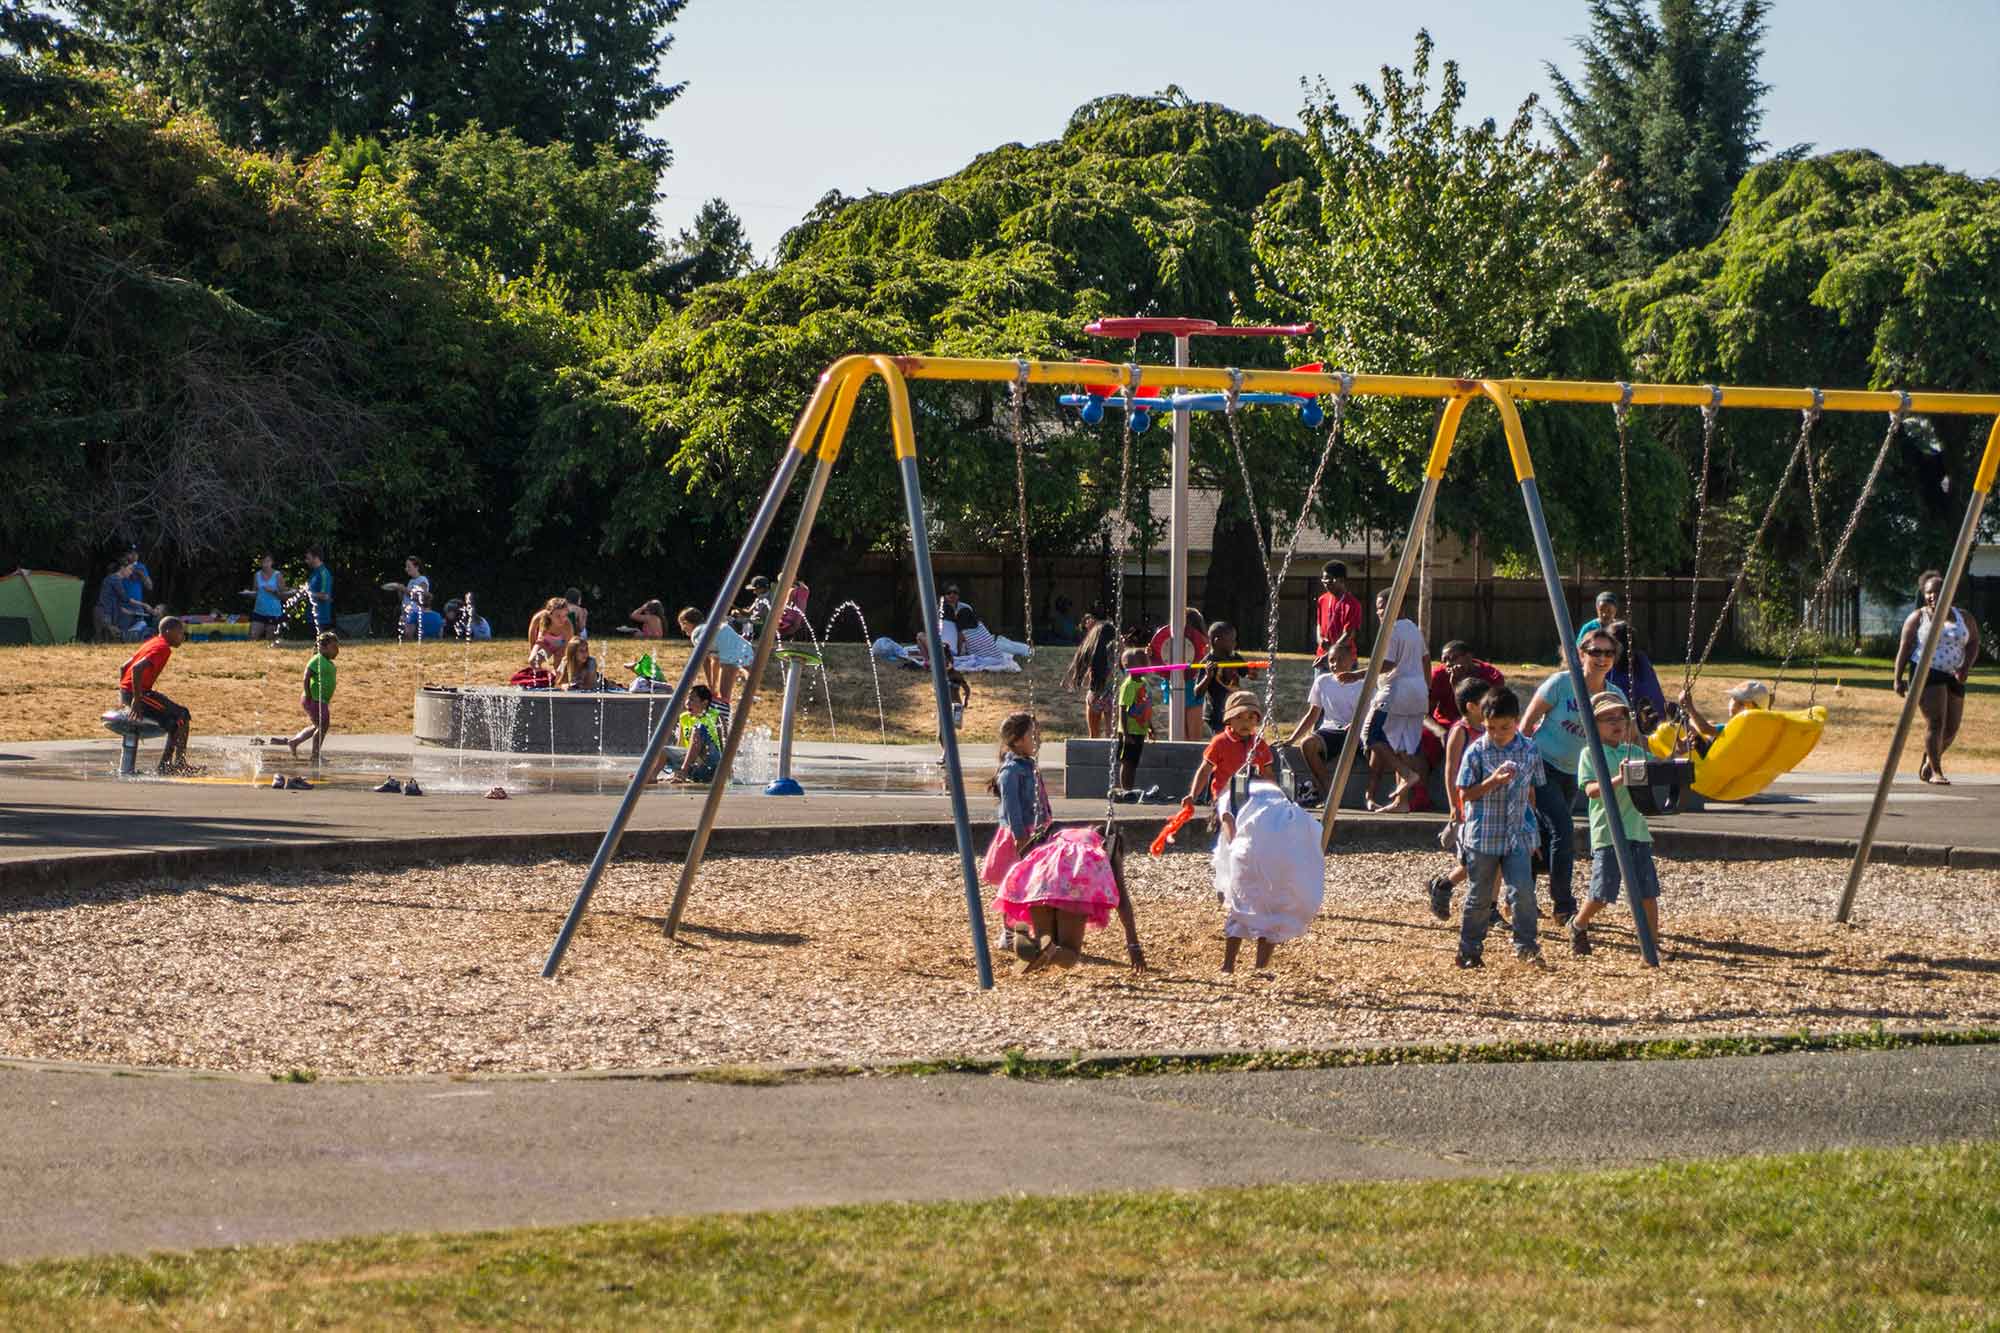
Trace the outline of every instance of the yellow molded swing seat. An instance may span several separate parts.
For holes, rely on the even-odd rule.
[[[1705,757],[1692,753],[1695,776],[1692,789],[1710,800],[1741,801],[1760,792],[1778,776],[1796,767],[1815,747],[1828,718],[1825,707],[1815,706],[1795,711],[1749,709],[1729,720]],[[1671,758],[1677,731],[1671,722],[1662,724],[1648,739],[1648,747],[1657,758]]]

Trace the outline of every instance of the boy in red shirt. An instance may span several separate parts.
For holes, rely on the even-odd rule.
[[[1239,769],[1250,763],[1258,776],[1275,781],[1273,751],[1259,733],[1262,722],[1261,704],[1253,692],[1245,690],[1231,694],[1225,704],[1225,729],[1209,741],[1183,806],[1193,807],[1206,782],[1211,798],[1219,796]]]
[[[155,721],[166,729],[167,737],[159,767],[160,774],[186,774],[194,771],[186,760],[191,718],[189,711],[154,689],[169,660],[173,649],[185,643],[187,635],[183,622],[178,617],[168,616],[159,620],[158,633],[146,640],[122,666],[119,683],[120,698],[133,722]]]
[[[1316,668],[1327,658],[1333,645],[1345,633],[1352,634],[1356,643],[1361,639],[1362,610],[1359,600],[1345,587],[1346,567],[1342,562],[1335,561],[1325,564],[1321,575],[1323,590],[1316,601]]]

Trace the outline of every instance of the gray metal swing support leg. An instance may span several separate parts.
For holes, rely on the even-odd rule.
[[[1563,660],[1581,712],[1593,769],[1603,787],[1608,810],[1616,817],[1615,795],[1608,786],[1614,774],[1609,766],[1583,674],[1573,621],[1569,612],[1536,481],[1531,474],[1519,480],[1560,642]],[[1650,967],[1659,965],[1658,946],[1649,925],[1638,892],[1632,848],[1624,830],[1622,816],[1607,819],[1643,959]],[[1572,822],[1571,835],[1574,839],[1573,814],[1565,814]]]
[[[730,729],[714,775],[704,796],[704,804],[683,863],[665,926],[666,936],[675,939],[691,887],[700,869],[741,743],[747,731],[758,688],[777,644],[780,616],[768,615],[759,634],[752,663],[742,691],[732,710]],[[778,578],[773,606],[787,606],[832,468],[827,450],[821,449]],[[861,381],[858,377],[844,383],[827,429],[829,441],[837,440],[843,431]]]
[[[596,852],[572,906],[543,965],[541,976],[553,978],[608,864],[615,855],[670,728],[701,665],[713,645],[726,616],[734,590],[743,587],[758,552],[806,455],[799,445],[816,433],[830,406],[832,389],[825,380],[809,403],[782,458],[708,615],[706,625],[640,758],[638,767]]]
[[[1843,891],[1836,915],[1837,922],[1847,924],[1872,851],[1886,803],[1947,618],[1963,578],[1990,491],[1976,484],[1946,570],[1938,603],[1939,613],[1932,617],[1932,630],[1923,640],[1862,833]],[[1994,462],[2000,455],[2000,421],[1995,421],[1978,476],[1990,482]]]
[[[929,636],[934,649],[926,654],[932,680],[940,738],[944,755],[958,853],[964,886],[979,987],[992,989],[993,975],[957,736],[951,713],[948,686],[942,652],[936,650],[940,638],[933,623]],[[916,459],[913,453],[899,460],[920,606],[931,609],[938,605]]]

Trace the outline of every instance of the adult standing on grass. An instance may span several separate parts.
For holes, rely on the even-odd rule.
[[[252,637],[260,639],[275,638],[281,626],[283,615],[283,601],[286,590],[282,572],[276,568],[274,556],[267,553],[261,556],[257,567],[253,572],[253,603],[250,622]]]
[[[133,723],[152,721],[165,728],[167,736],[158,771],[163,775],[190,775],[199,771],[187,762],[187,750],[192,714],[155,688],[175,649],[186,641],[186,630],[179,617],[169,616],[161,619],[158,633],[145,641],[121,667],[119,686],[120,699]]]
[[[1587,744],[1586,712],[1593,698],[1606,690],[1630,706],[1623,692],[1608,684],[1608,675],[1618,653],[1615,638],[1603,629],[1592,630],[1580,647],[1586,690],[1581,699],[1576,695],[1567,669],[1558,669],[1544,680],[1521,718],[1521,730],[1535,741],[1546,769],[1546,782],[1534,791],[1548,869],[1550,890],[1557,922],[1566,926],[1577,910],[1572,886],[1575,855],[1574,813],[1579,756]]]
[[[314,634],[334,627],[333,578],[330,568],[325,564],[322,547],[309,546],[303,555],[309,571],[306,582],[309,615]]]
[[[1924,752],[1919,768],[1919,778],[1926,783],[1950,785],[1942,770],[1943,753],[1954,743],[1962,722],[1965,688],[1969,672],[1978,659],[1981,647],[1978,624],[1955,607],[1948,607],[1944,617],[1937,645],[1925,680],[1918,683],[1920,708],[1926,724]],[[1919,605],[1905,620],[1897,653],[1894,688],[1898,696],[1903,696],[1916,669],[1923,646],[1937,620],[1944,579],[1940,572],[1931,568],[1918,576]]]
[[[403,597],[406,603],[414,598],[419,589],[428,597],[431,587],[431,581],[421,560],[416,555],[408,555],[405,561],[406,582],[385,582],[382,586],[385,591],[392,591]]]

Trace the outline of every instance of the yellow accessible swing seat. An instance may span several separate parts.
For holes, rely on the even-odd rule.
[[[1828,718],[1824,706],[1811,706],[1802,710],[1748,709],[1728,721],[1705,755],[1689,753],[1694,765],[1693,790],[1709,800],[1742,801],[1762,791],[1780,775],[1795,768],[1815,748]],[[1656,758],[1672,758],[1678,735],[1674,722],[1663,723],[1648,737],[1648,748]]]

